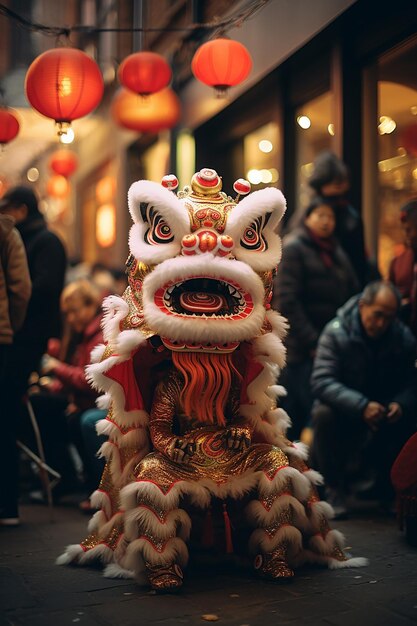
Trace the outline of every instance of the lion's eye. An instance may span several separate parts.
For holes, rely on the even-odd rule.
[[[263,222],[262,218],[258,218],[244,231],[243,236],[241,240],[241,246],[249,250],[263,251],[267,249],[267,244],[265,240],[262,235],[262,230]]]
[[[150,209],[147,216],[150,226],[144,236],[145,242],[151,245],[155,245],[173,242],[174,236],[169,226],[165,220],[151,208]]]

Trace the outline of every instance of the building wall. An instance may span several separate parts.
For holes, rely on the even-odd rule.
[[[250,76],[243,84],[232,89],[228,98],[223,100],[214,98],[212,89],[194,80],[189,83],[181,94],[184,125],[190,128],[195,128],[220,111],[259,81],[348,8],[356,2],[352,0],[322,0],[318,2],[310,2],[306,0],[272,0],[251,19],[247,21],[240,27],[229,31],[227,35],[245,45],[250,51],[253,61],[253,68]],[[238,7],[234,4],[233,13]]]

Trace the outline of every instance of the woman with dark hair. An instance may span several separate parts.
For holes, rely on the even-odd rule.
[[[348,202],[347,195],[350,185],[348,168],[335,154],[329,151],[325,151],[318,154],[313,164],[313,171],[308,182],[315,196],[323,198],[334,210],[336,220],[335,235],[350,260],[361,286],[367,283],[370,278],[376,278],[375,274],[371,276],[371,268],[365,252],[363,225],[362,219],[358,211]]]
[[[349,259],[334,236],[336,221],[335,214],[331,206],[321,199],[317,198],[307,207],[301,226],[284,239],[282,259],[274,283],[274,298],[272,304],[273,308],[278,310],[289,320],[290,330],[287,339],[287,365],[280,379],[288,394],[282,403],[283,407],[291,416],[293,423],[291,438],[299,437],[302,429],[309,422],[312,400],[309,381],[318,338],[325,325],[335,314],[338,307],[359,290],[359,285]]]

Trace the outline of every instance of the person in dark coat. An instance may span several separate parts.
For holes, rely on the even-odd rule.
[[[64,282],[67,263],[66,251],[58,236],[48,229],[44,218],[39,210],[37,197],[29,187],[19,186],[9,190],[0,201],[0,212],[10,215],[14,218],[25,247],[32,284],[32,293],[24,325],[15,336],[15,352],[19,352],[19,369],[29,373],[37,367],[40,358],[46,349],[48,338],[53,337],[59,337],[61,330],[60,297]]]
[[[411,433],[415,431],[417,403],[415,380],[415,359],[416,341],[411,332],[398,318],[400,295],[391,283],[379,281],[369,284],[360,295],[352,298],[339,310],[337,316],[325,328],[319,340],[311,381],[313,394],[317,400],[313,409],[313,422],[314,432],[312,454],[315,465],[323,474],[327,487],[326,496],[335,509],[337,516],[342,517],[347,515],[346,498],[352,477],[348,474],[365,463],[375,471],[375,495],[381,502],[390,503],[393,495],[389,479],[390,468],[397,454]]]
[[[401,317],[405,323],[409,326],[417,338],[417,200],[413,200],[402,207],[400,214],[401,224],[404,232],[406,248],[402,254],[394,258],[390,266],[389,275],[390,280],[397,288],[401,294],[402,298],[401,303]]]
[[[280,379],[287,391],[287,397],[283,399],[282,405],[292,419],[291,438],[299,438],[302,429],[311,417],[312,397],[310,391],[310,379],[314,354],[319,336],[326,323],[334,316],[338,308],[350,297],[359,291],[359,286],[349,260],[333,235],[335,224],[335,216],[331,207],[316,199],[306,210],[303,225],[284,239],[282,259],[274,283],[273,307],[281,312],[289,320],[290,330],[286,340],[287,354],[287,365]]]
[[[315,196],[321,197],[327,203],[331,205],[335,212],[336,222],[335,235],[343,249],[348,256],[362,288],[369,280],[379,278],[376,268],[371,266],[367,257],[365,249],[363,223],[360,213],[348,202],[347,195],[350,185],[348,168],[335,154],[329,151],[323,151],[317,155],[313,163],[313,171],[308,182]]]
[[[7,214],[14,218],[25,248],[32,286],[32,292],[23,326],[15,333],[13,344],[10,350],[5,385],[14,401],[7,407],[8,419],[14,421],[15,433],[24,416],[22,399],[27,390],[29,375],[38,368],[41,357],[46,350],[48,338],[60,336],[60,321],[59,298],[63,287],[66,268],[66,252],[59,238],[47,228],[43,215],[39,211],[37,197],[30,188],[19,186],[9,189],[0,201],[0,213]],[[10,479],[17,486],[17,476],[11,477],[18,470],[12,469],[10,473]]]
[[[18,455],[16,445],[16,427],[15,420],[9,418],[16,400],[12,395],[7,382],[7,375],[9,364],[9,357],[12,346],[14,334],[20,329],[24,321],[31,292],[31,283],[24,245],[11,217],[0,214],[0,395],[2,406],[1,434],[0,441],[0,526],[15,526],[19,524],[17,498]]]

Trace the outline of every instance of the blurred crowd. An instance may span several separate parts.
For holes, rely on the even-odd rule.
[[[398,209],[398,218],[403,230],[405,251],[391,262],[389,281],[382,279],[375,265],[368,258],[364,243],[363,225],[360,213],[348,202],[349,176],[346,165],[332,153],[324,152],[317,155],[309,182],[310,202],[283,240],[283,256],[275,277],[273,306],[288,319],[290,328],[287,340],[287,365],[279,379],[288,392],[281,404],[291,417],[290,439],[301,439],[310,445],[310,464],[323,474],[325,485],[323,497],[331,503],[338,518],[348,517],[350,496],[374,499],[388,512],[393,508],[394,496],[390,473],[395,459],[417,426],[416,324],[417,320],[417,199]],[[415,461],[410,476],[410,486],[417,483],[417,465]]]
[[[110,294],[122,294],[127,285],[127,278],[123,270],[108,268],[102,264],[69,263],[62,242],[48,227],[38,207],[38,201],[32,190],[26,187],[17,187],[8,191],[0,202],[0,288],[2,305],[0,323],[0,387],[2,402],[2,437],[0,443],[0,525],[15,525],[19,523],[18,507],[19,491],[19,455],[15,440],[22,440],[29,449],[39,453],[32,423],[27,417],[30,410],[35,416],[47,465],[61,477],[53,492],[55,501],[69,494],[77,494],[81,508],[89,511],[88,495],[98,484],[104,464],[96,455],[101,443],[95,431],[95,422],[105,417],[105,411],[96,408],[97,394],[86,379],[85,367],[89,364],[92,349],[103,340],[101,325],[103,299]],[[45,499],[40,471],[32,464],[33,471],[26,486],[31,500]]]
[[[274,280],[273,306],[288,319],[290,328],[287,340],[287,365],[279,377],[287,392],[281,403],[293,422],[288,437],[310,443],[312,465],[324,475],[324,497],[329,500],[339,518],[348,516],[350,495],[375,498],[389,511],[395,495],[390,480],[391,467],[407,440],[416,432],[417,412],[416,340],[417,328],[417,199],[397,209],[404,236],[405,251],[391,262],[389,281],[383,280],[366,254],[361,213],[349,203],[349,174],[346,165],[331,152],[318,154],[309,182],[311,199],[283,239],[283,255]],[[83,511],[91,510],[87,495],[98,485],[104,462],[97,455],[101,442],[94,426],[106,413],[95,405],[97,395],[86,380],[85,367],[89,362],[92,348],[103,341],[101,325],[103,297],[113,293],[122,294],[127,284],[125,272],[99,264],[69,263],[60,239],[48,229],[32,190],[17,186],[0,199],[0,389],[2,401],[2,437],[0,441],[0,524],[18,525],[19,458],[15,442],[20,438],[33,447],[33,435],[27,416],[29,404],[39,423],[46,461],[62,477],[53,492],[56,500],[74,492],[78,496],[77,503]],[[45,497],[35,470],[31,479],[30,495],[33,499]]]

